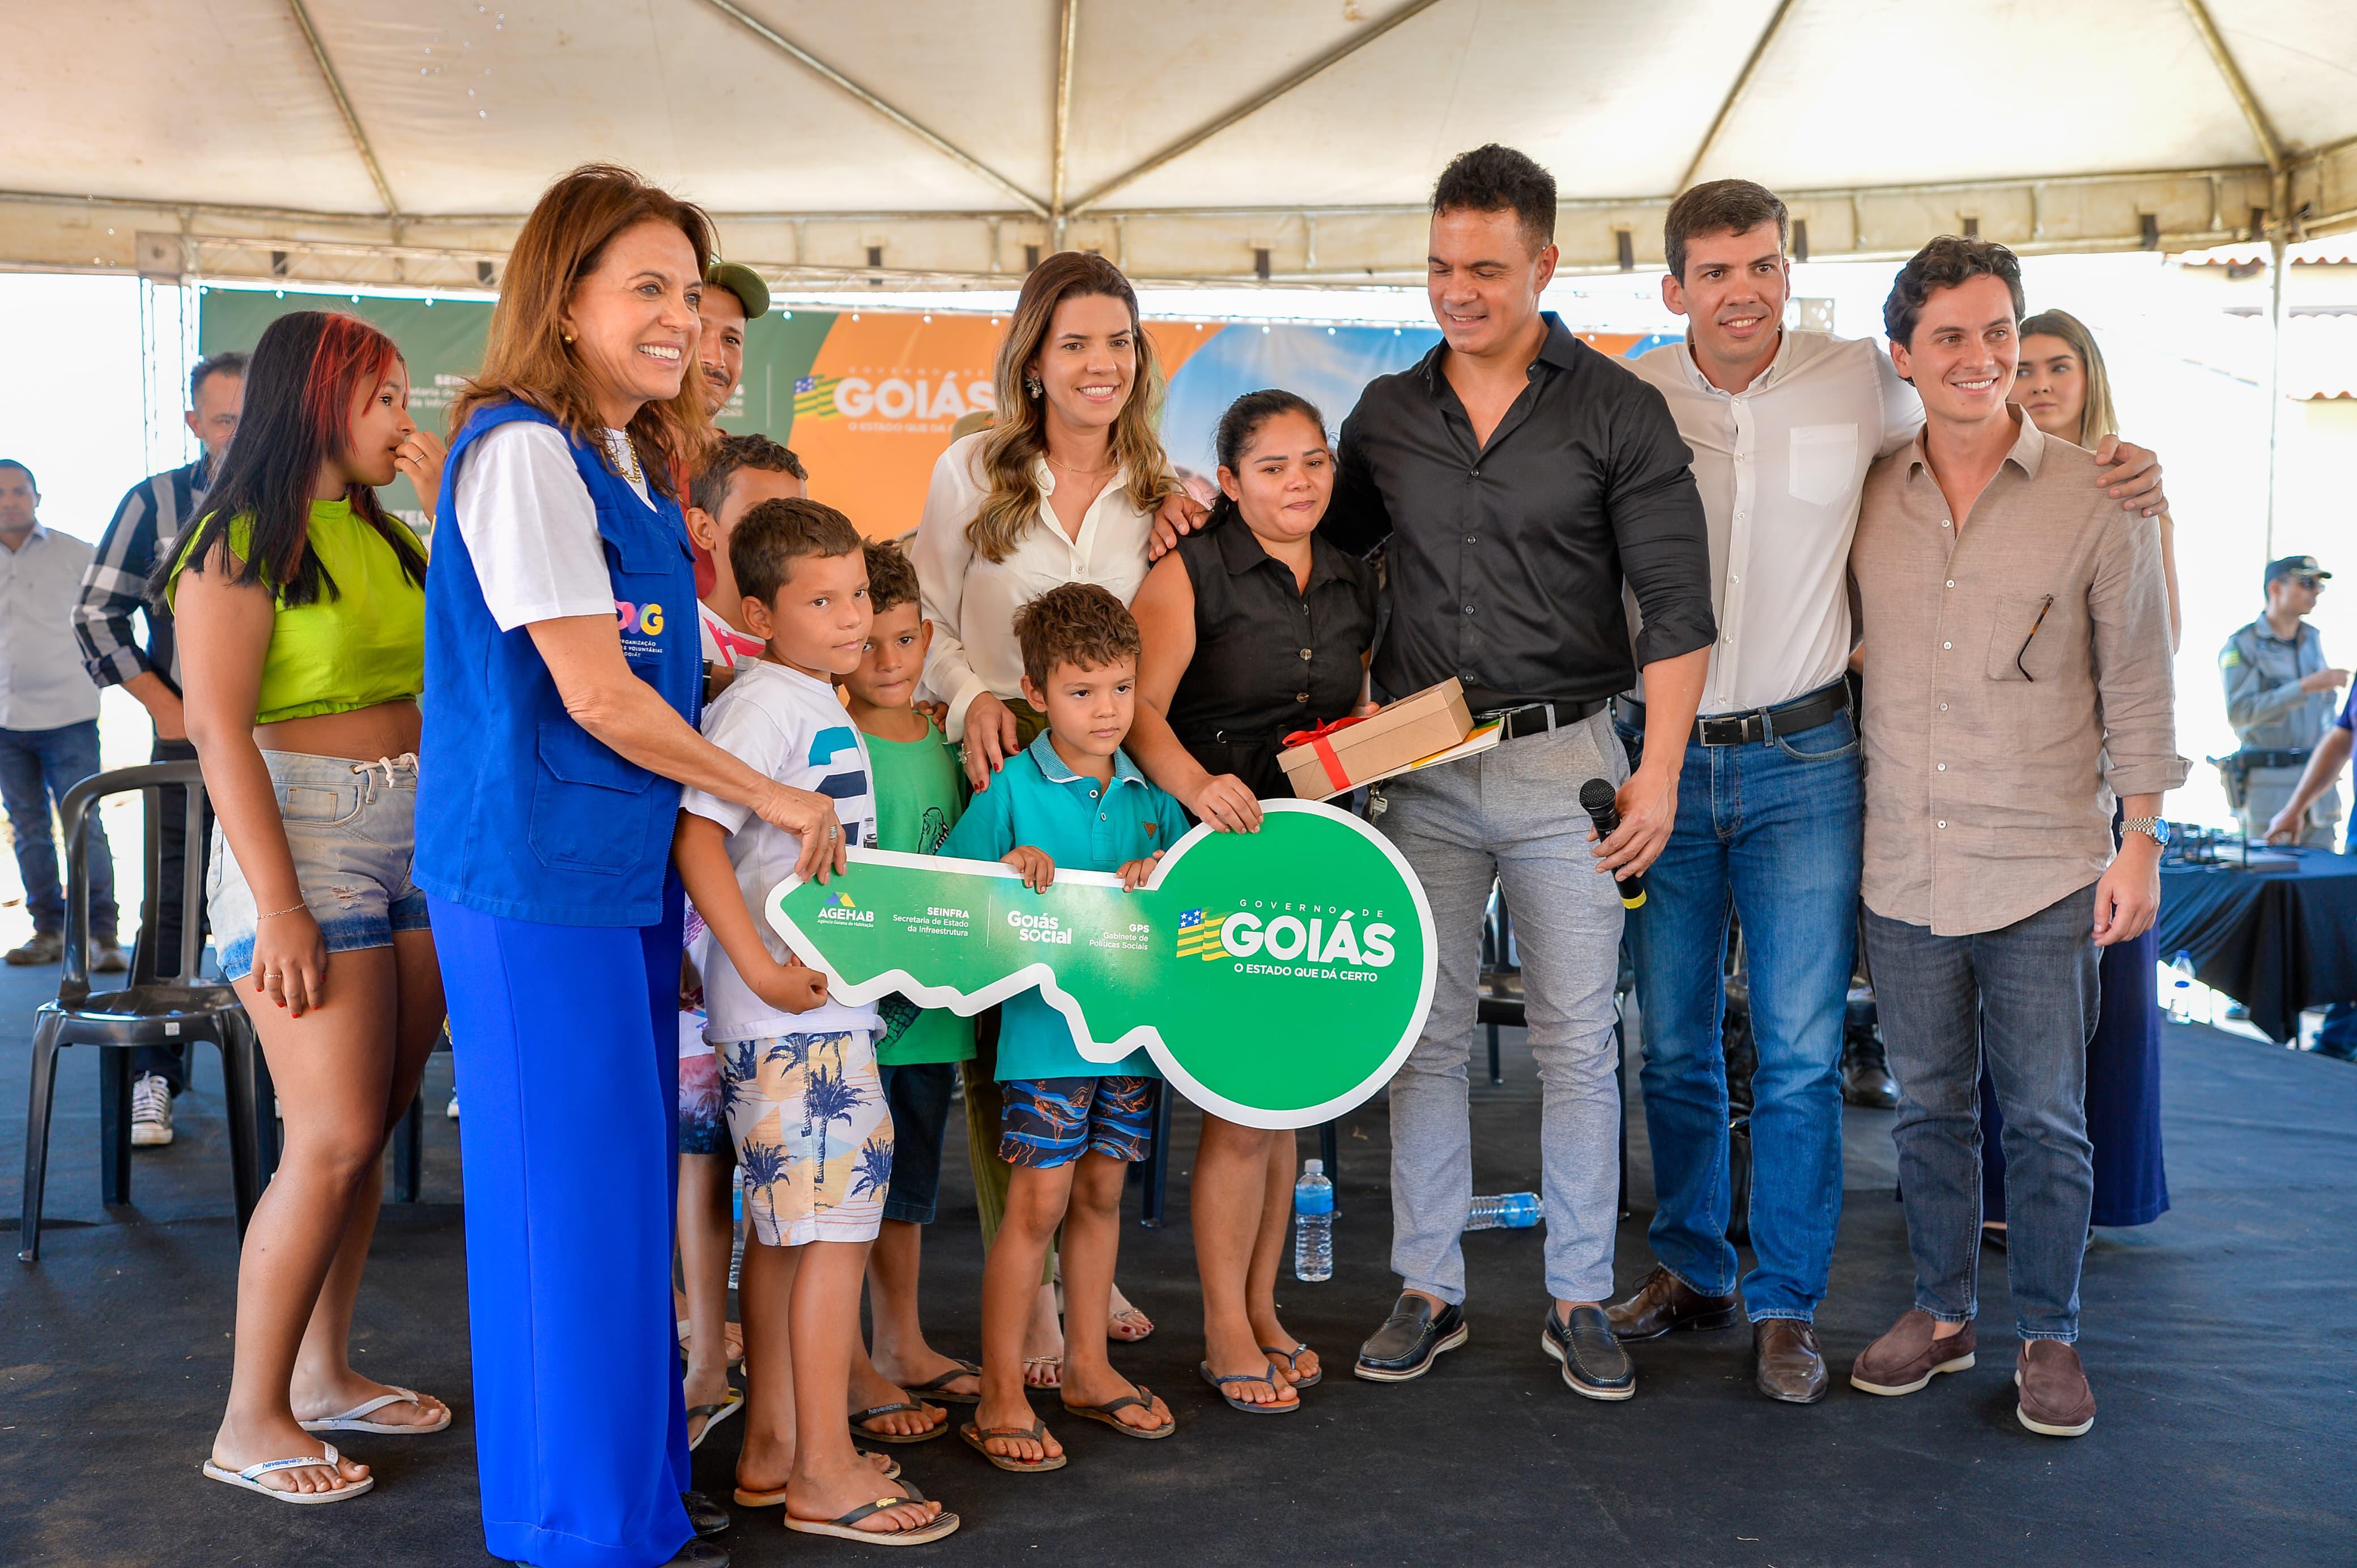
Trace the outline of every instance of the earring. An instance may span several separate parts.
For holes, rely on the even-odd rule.
[[[1027,373],[1024,383],[1027,393],[1035,400],[1039,399],[1043,395],[1044,388],[1043,384],[1036,373]]]
[[[564,343],[569,346],[576,342],[576,334],[570,331],[563,331],[562,339]]]

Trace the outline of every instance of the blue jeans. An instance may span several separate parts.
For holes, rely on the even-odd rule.
[[[1965,1322],[1975,1315],[1983,1200],[1978,1079],[1985,1056],[2005,1122],[2002,1138],[2007,1171],[2006,1261],[2020,1337],[2073,1341],[2078,1336],[2080,1273],[2093,1197],[2092,1148],[2085,1131],[2085,1061],[2099,1012],[2099,950],[2092,941],[2093,884],[2005,928],[1953,938],[1867,911],[1865,934],[1890,1064],[1901,1098],[1894,1131],[1919,1308],[1943,1322]]]
[[[0,730],[0,795],[12,830],[18,869],[37,933],[62,933],[66,922],[52,811],[72,786],[100,771],[98,722],[91,720],[45,730]],[[118,931],[112,852],[94,813],[88,822],[91,926],[92,937],[113,942]]]
[[[1736,1290],[1737,1252],[1725,1238],[1729,1216],[1728,1104],[1722,1036],[1724,964],[1730,913],[1739,919],[1748,957],[1750,1010],[1759,1055],[1750,1125],[1753,1169],[1749,1224],[1757,1266],[1739,1282],[1749,1318],[1810,1319],[1824,1295],[1842,1196],[1840,1060],[1846,997],[1853,963],[1862,849],[1862,789],[1857,731],[1847,712],[1808,730],[1742,746],[1686,747],[1674,832],[1646,876],[1647,902],[1628,921],[1645,1048],[1641,1077],[1657,1200],[1648,1236],[1657,1259],[1693,1290],[1718,1296]]]

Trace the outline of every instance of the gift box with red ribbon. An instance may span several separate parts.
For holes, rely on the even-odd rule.
[[[1463,743],[1474,727],[1459,681],[1453,678],[1389,704],[1374,714],[1348,718],[1287,736],[1278,760],[1298,797],[1321,800],[1401,771],[1418,761]]]

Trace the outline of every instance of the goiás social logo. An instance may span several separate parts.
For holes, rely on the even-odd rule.
[[[818,920],[840,924],[872,925],[875,919],[874,912],[858,907],[847,893],[837,892],[829,896],[817,912]]]
[[[1251,961],[1254,966],[1270,960],[1286,965],[1338,966],[1361,971],[1383,970],[1394,961],[1396,929],[1382,910],[1298,900],[1242,899],[1237,908],[1219,913],[1198,908],[1181,913],[1176,955],[1206,961]]]
[[[1017,910],[1009,910],[1005,922],[1014,932],[1017,941],[1064,946],[1072,945],[1072,929],[1064,926],[1059,917],[1031,914]]]

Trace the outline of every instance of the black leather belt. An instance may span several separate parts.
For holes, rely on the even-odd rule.
[[[2232,760],[2237,761],[2244,768],[2283,768],[2305,767],[2312,753],[2305,749],[2287,749],[2272,750],[2245,748],[2233,755]]]
[[[1534,703],[1477,715],[1476,725],[1496,720],[1501,724],[1501,742],[1564,728],[1582,722],[1603,711],[1607,704],[1603,700],[1580,703],[1560,702]]]
[[[1851,706],[1847,682],[1837,682],[1816,692],[1775,706],[1749,712],[1696,718],[1690,738],[1691,744],[1707,746],[1726,746],[1767,741],[1778,735],[1791,736],[1826,724]],[[1631,723],[1641,731],[1644,721],[1644,703],[1625,698],[1620,702]]]

